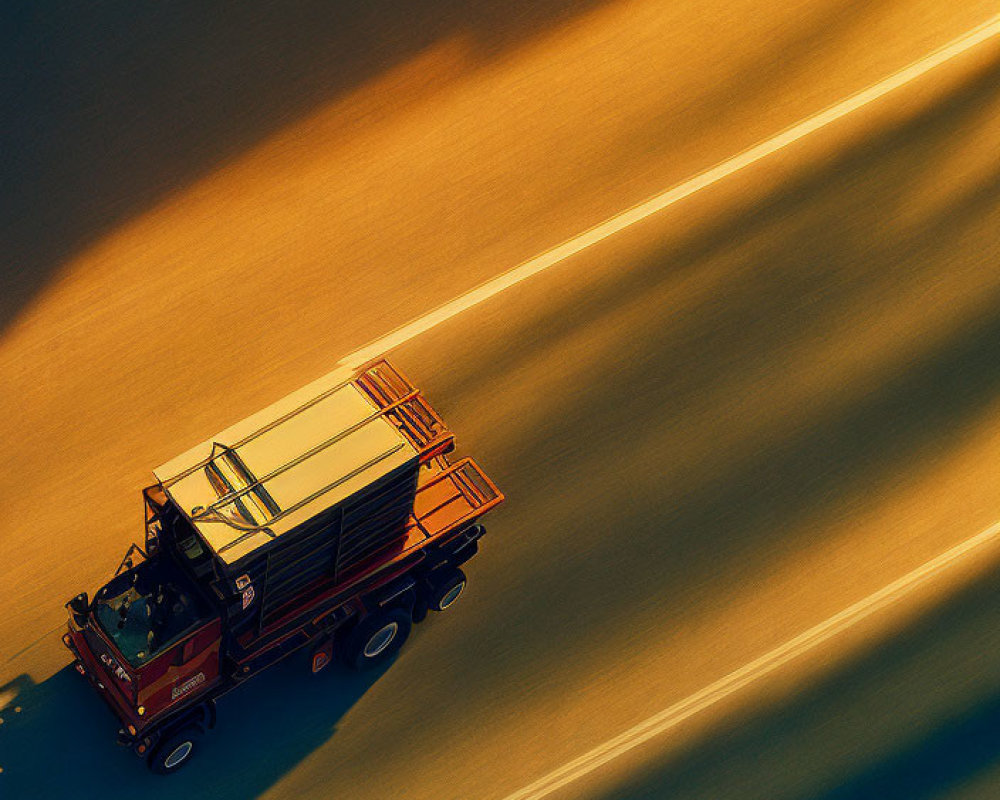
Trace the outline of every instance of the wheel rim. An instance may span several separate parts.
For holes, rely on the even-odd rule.
[[[190,754],[194,744],[190,741],[184,741],[175,748],[167,757],[164,762],[165,767],[169,769],[177,766],[185,760]]]
[[[465,586],[465,582],[464,581],[448,590],[442,598],[439,605],[440,609],[443,610],[456,602],[464,590]]]
[[[394,639],[400,626],[394,621],[388,624],[375,633],[368,641],[364,648],[364,655],[370,658],[378,655],[385,650]]]

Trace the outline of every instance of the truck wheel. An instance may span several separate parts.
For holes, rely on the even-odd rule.
[[[465,574],[460,569],[456,568],[447,574],[433,586],[427,597],[427,605],[429,609],[440,612],[445,610],[454,604],[463,593],[467,582]]]
[[[342,659],[348,666],[358,670],[371,668],[388,660],[402,647],[411,629],[411,617],[407,609],[397,608],[386,611],[374,613],[363,620],[348,634],[341,651]]]
[[[151,753],[147,764],[150,770],[157,774],[171,774],[179,770],[191,760],[198,746],[198,741],[202,735],[201,729],[195,726],[187,726],[166,737],[158,743]]]

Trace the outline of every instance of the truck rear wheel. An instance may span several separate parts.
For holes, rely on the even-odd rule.
[[[411,627],[410,613],[405,609],[397,608],[370,615],[360,622],[348,635],[343,644],[341,651],[342,660],[349,666],[358,670],[371,668],[387,661],[399,651],[409,634]]]
[[[147,764],[151,771],[158,774],[171,774],[179,770],[191,760],[198,746],[198,741],[202,735],[201,729],[196,726],[191,725],[182,728],[159,742],[150,754]]]
[[[427,605],[429,609],[440,612],[445,610],[454,604],[465,590],[467,579],[461,569],[455,568],[433,585],[427,597]]]

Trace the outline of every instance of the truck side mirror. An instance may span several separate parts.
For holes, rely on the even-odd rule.
[[[75,623],[80,627],[85,627],[90,606],[88,595],[85,591],[72,598],[66,605],[72,613]]]

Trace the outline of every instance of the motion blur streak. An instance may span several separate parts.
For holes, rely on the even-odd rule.
[[[921,77],[935,68],[1000,34],[1000,14],[913,63],[871,86],[790,127],[778,134],[657,195],[606,220],[561,244],[484,283],[341,359],[340,364],[354,368],[389,351],[478,304],[655,214],[786,147]]]
[[[642,722],[526,787],[508,796],[505,800],[538,800],[591,772],[650,739],[668,731],[699,712],[717,703],[757,680],[766,676],[797,657],[825,642],[909,593],[935,576],[994,540],[1000,531],[1000,523],[996,523],[865,598],[697,692]]]

